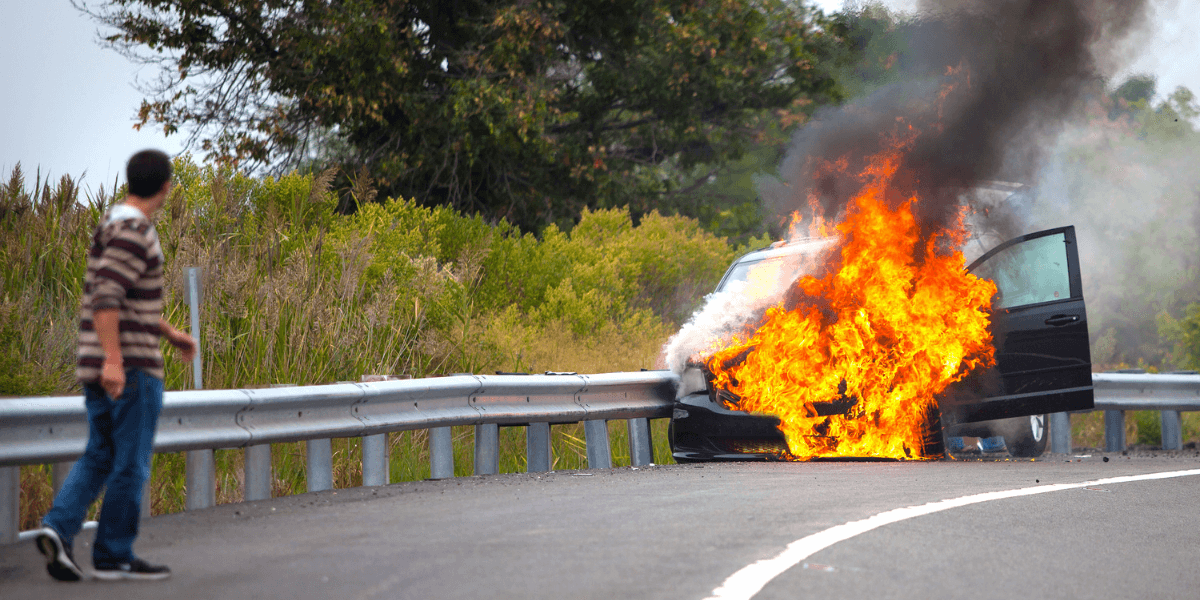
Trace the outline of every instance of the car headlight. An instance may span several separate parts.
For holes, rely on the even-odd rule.
[[[679,387],[677,391],[677,399],[693,394],[707,391],[707,387],[704,375],[699,367],[687,367],[681,375]]]

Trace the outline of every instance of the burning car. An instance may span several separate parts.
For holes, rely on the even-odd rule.
[[[995,286],[989,302],[985,302],[989,352],[994,349],[994,360],[981,359],[978,368],[964,368],[932,399],[914,408],[917,435],[904,442],[902,458],[937,458],[944,454],[944,436],[1003,436],[1009,452],[1015,456],[1038,456],[1044,451],[1047,438],[1045,414],[1093,407],[1088,331],[1074,227],[1068,226],[1027,234],[996,245],[965,268],[972,281],[991,281]],[[674,457],[679,462],[710,460],[778,460],[818,458],[832,453],[797,456],[795,439],[790,447],[779,416],[741,406],[743,399],[731,389],[745,389],[746,371],[718,374],[746,361],[758,348],[747,342],[711,359],[689,361],[683,372],[669,431]],[[837,443],[837,437],[850,429],[847,423],[880,423],[880,410],[866,406],[864,385],[842,378],[839,384],[826,378],[827,395],[797,403],[806,430],[791,433],[812,448]],[[714,296],[737,291],[765,273],[793,288],[805,261],[817,260],[835,245],[830,239],[807,239],[747,253],[732,264],[718,285]],[[896,453],[852,452],[837,455],[850,458],[896,457]],[[960,351],[954,356],[961,362],[968,354]]]

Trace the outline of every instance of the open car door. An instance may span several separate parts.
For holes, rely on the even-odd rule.
[[[999,291],[993,299],[992,329],[996,351],[996,366],[973,374],[940,404],[947,425],[1093,408],[1094,403],[1087,322],[1074,227],[1068,226],[1033,233],[1007,241],[986,253],[967,267],[972,274],[995,282]]]

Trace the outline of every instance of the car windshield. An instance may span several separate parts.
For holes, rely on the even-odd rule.
[[[748,261],[735,264],[727,276],[722,283],[718,291],[723,291],[732,286],[745,283],[749,278],[749,274],[753,266],[763,262],[763,260],[758,260],[754,261]]]
[[[747,255],[733,265],[717,288],[717,292],[731,292],[738,293],[748,286],[753,289],[771,296],[775,296],[793,283],[803,273],[812,271],[816,264],[836,240],[832,238],[808,238],[780,247],[775,247]]]
[[[797,277],[800,265],[796,256],[779,256],[764,259],[743,261],[735,264],[721,284],[717,291],[737,291],[749,284],[753,280],[761,284],[766,285],[779,280],[785,268],[790,271],[785,278],[788,284]]]

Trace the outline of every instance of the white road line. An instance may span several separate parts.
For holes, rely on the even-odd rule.
[[[837,543],[889,524],[954,508],[990,501],[1093,486],[1200,475],[1200,469],[1185,470],[1116,477],[1069,484],[1053,484],[971,495],[886,511],[861,520],[845,523],[791,542],[783,552],[772,558],[758,561],[743,568],[726,579],[706,600],[749,600],[773,579],[812,555]]]

